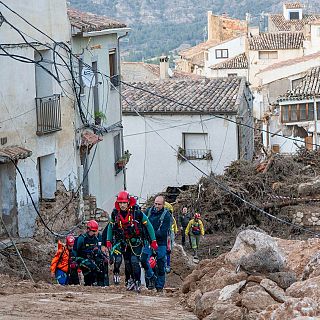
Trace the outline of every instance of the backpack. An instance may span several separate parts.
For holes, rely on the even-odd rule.
[[[193,224],[192,223],[191,230],[193,234],[194,235],[200,235],[201,231],[200,229],[200,225],[198,221],[197,223]]]
[[[168,233],[170,233],[173,222],[173,218],[172,215],[169,210],[165,208],[163,212],[160,217],[160,224],[157,230],[154,231],[156,231],[160,230],[161,227],[163,223],[166,214],[168,211],[170,218],[170,227],[168,231]],[[147,209],[146,216],[149,218],[151,214],[152,208],[153,207],[151,207]]]

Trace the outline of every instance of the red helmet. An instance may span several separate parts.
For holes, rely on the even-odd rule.
[[[126,191],[121,191],[117,196],[116,202],[125,202],[129,203],[130,199],[130,196],[128,192]]]
[[[200,213],[195,213],[194,215],[194,219],[200,219],[201,215],[200,217]]]
[[[120,210],[119,203],[124,203],[122,202],[128,203],[129,208],[130,207],[133,207],[136,203],[136,199],[132,196],[126,191],[121,191],[117,196],[117,198],[115,204],[115,208],[118,210]]]
[[[72,235],[67,235],[66,238],[66,245],[69,246],[73,246],[75,241],[75,237]]]
[[[90,231],[94,231],[94,232],[98,231],[98,227],[99,227],[97,222],[95,220],[91,220],[87,222],[87,227]]]
[[[151,268],[154,269],[156,265],[156,260],[154,256],[151,256],[149,259],[149,263]]]

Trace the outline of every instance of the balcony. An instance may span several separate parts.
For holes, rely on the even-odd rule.
[[[207,149],[187,149],[179,148],[178,153],[178,159],[184,161],[185,159],[181,156],[183,156],[189,160],[213,160],[211,150]]]
[[[46,97],[40,98],[36,98],[36,103],[37,125],[37,135],[42,135],[50,133],[61,130],[61,116],[60,97],[59,93],[54,95]]]

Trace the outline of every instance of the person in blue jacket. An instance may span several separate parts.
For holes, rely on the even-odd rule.
[[[156,266],[154,270],[150,267],[149,260],[153,253],[151,246],[145,246],[142,253],[141,259],[141,263],[145,270],[146,274],[146,281],[149,290],[156,288],[157,292],[162,292],[165,284],[165,269],[166,265],[167,245],[167,239],[170,232],[171,226],[171,220],[170,213],[168,209],[164,208],[165,202],[165,198],[162,196],[157,196],[154,202],[154,206],[148,209],[146,213],[147,216],[154,229],[156,238],[158,245],[156,260]]]

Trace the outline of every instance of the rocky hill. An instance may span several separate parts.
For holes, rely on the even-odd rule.
[[[206,37],[207,11],[211,11],[217,14],[227,13],[229,16],[244,19],[247,12],[251,13],[254,23],[257,24],[261,18],[261,12],[281,12],[282,8],[282,1],[276,0],[257,1],[249,0],[215,0],[199,0],[195,2],[192,0],[164,0],[162,1],[154,0],[70,0],[69,5],[79,9],[105,15],[125,22],[133,29],[129,37],[129,42],[124,45],[128,51],[126,60],[139,60],[159,55],[163,53],[168,53],[179,46],[184,43],[188,44],[192,46],[203,41]],[[307,7],[306,10],[314,12],[318,11],[320,0],[309,1],[303,0]]]

